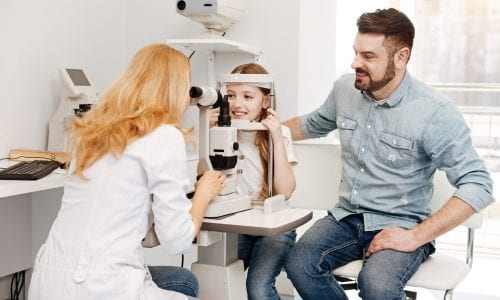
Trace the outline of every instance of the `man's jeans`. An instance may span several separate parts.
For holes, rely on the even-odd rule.
[[[318,221],[309,229],[303,235],[292,249],[285,264],[287,274],[302,298],[306,300],[312,299],[316,300],[329,299],[348,299],[344,291],[332,274],[332,270],[355,260],[363,258],[373,237],[380,231],[364,231],[363,215],[351,215],[337,222],[330,214]],[[433,244],[429,243],[422,246],[413,252],[408,253],[391,250],[381,250],[366,258],[358,278],[359,296],[365,300],[377,299],[379,300],[406,299],[403,289],[406,283],[416,271],[420,265],[434,250]]]

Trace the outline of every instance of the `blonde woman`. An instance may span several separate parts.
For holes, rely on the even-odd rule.
[[[148,230],[148,218],[154,216],[156,233],[167,254],[178,254],[188,249],[200,228],[205,209],[209,202],[224,186],[225,177],[218,172],[206,172],[199,181],[192,202],[186,198],[186,190],[189,184],[185,148],[186,131],[178,125],[189,103],[190,73],[190,61],[181,53],[163,44],[154,44],[141,49],[133,58],[123,75],[109,87],[99,104],[90,110],[84,118],[75,120],[72,124],[72,145],[74,157],[71,166],[71,175],[65,183],[61,208],[45,243],[41,248],[36,258],[28,297],[33,300],[58,299],[188,299],[180,291],[194,297],[197,291],[197,280],[186,270],[173,267],[155,268],[153,276],[163,280],[156,286],[149,270],[144,264],[141,242]],[[172,287],[170,291],[158,287]]]

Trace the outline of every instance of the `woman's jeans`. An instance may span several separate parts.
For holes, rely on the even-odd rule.
[[[248,269],[246,285],[248,298],[250,300],[280,299],[277,291],[275,287],[276,278],[280,273],[290,249],[295,242],[296,236],[295,229],[276,236],[261,236],[239,235],[238,242],[238,258],[243,260],[245,269]]]
[[[153,280],[157,286],[163,289],[178,292],[191,297],[197,297],[198,292],[199,288],[198,282],[194,274],[189,270],[181,267],[169,266],[148,266],[149,270]]]
[[[380,231],[365,231],[362,214],[351,215],[339,221],[329,214],[315,223],[312,227],[307,230],[292,249],[286,261],[285,268],[288,275],[301,297],[305,300],[340,299],[344,300],[348,299],[343,289],[332,274],[332,270],[357,259],[365,258],[363,267],[358,277],[359,296],[365,300],[379,300],[406,299],[404,291],[405,285],[421,264],[434,250],[433,244],[429,243],[422,246],[413,252],[407,253],[388,249],[379,251],[367,258],[363,257],[372,239]]]

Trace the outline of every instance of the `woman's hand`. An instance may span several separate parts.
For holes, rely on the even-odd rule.
[[[199,179],[195,186],[195,195],[203,195],[203,199],[207,200],[207,203],[211,201],[215,196],[221,192],[225,185],[226,176],[219,171],[206,171]]]
[[[268,114],[266,118],[261,121],[268,129],[272,137],[273,142],[274,144],[278,142],[283,142],[283,137],[281,127],[281,123],[278,116],[277,112],[270,108],[268,108],[267,111]]]
[[[195,185],[195,193],[192,200],[192,206],[190,211],[193,221],[195,225],[195,234],[193,238],[197,235],[201,227],[206,209],[209,203],[224,187],[226,178],[225,175],[218,171],[206,171],[200,178]]]

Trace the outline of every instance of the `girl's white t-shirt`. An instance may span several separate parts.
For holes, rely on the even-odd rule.
[[[237,170],[238,174],[237,181],[237,193],[245,195],[249,195],[252,201],[258,200],[259,195],[262,188],[262,178],[264,169],[263,168],[259,152],[259,147],[255,143],[255,139],[257,131],[247,131],[239,130],[238,134],[239,152],[237,164]],[[293,149],[291,134],[290,129],[285,126],[281,126],[288,161],[294,165],[297,163],[297,159]]]

